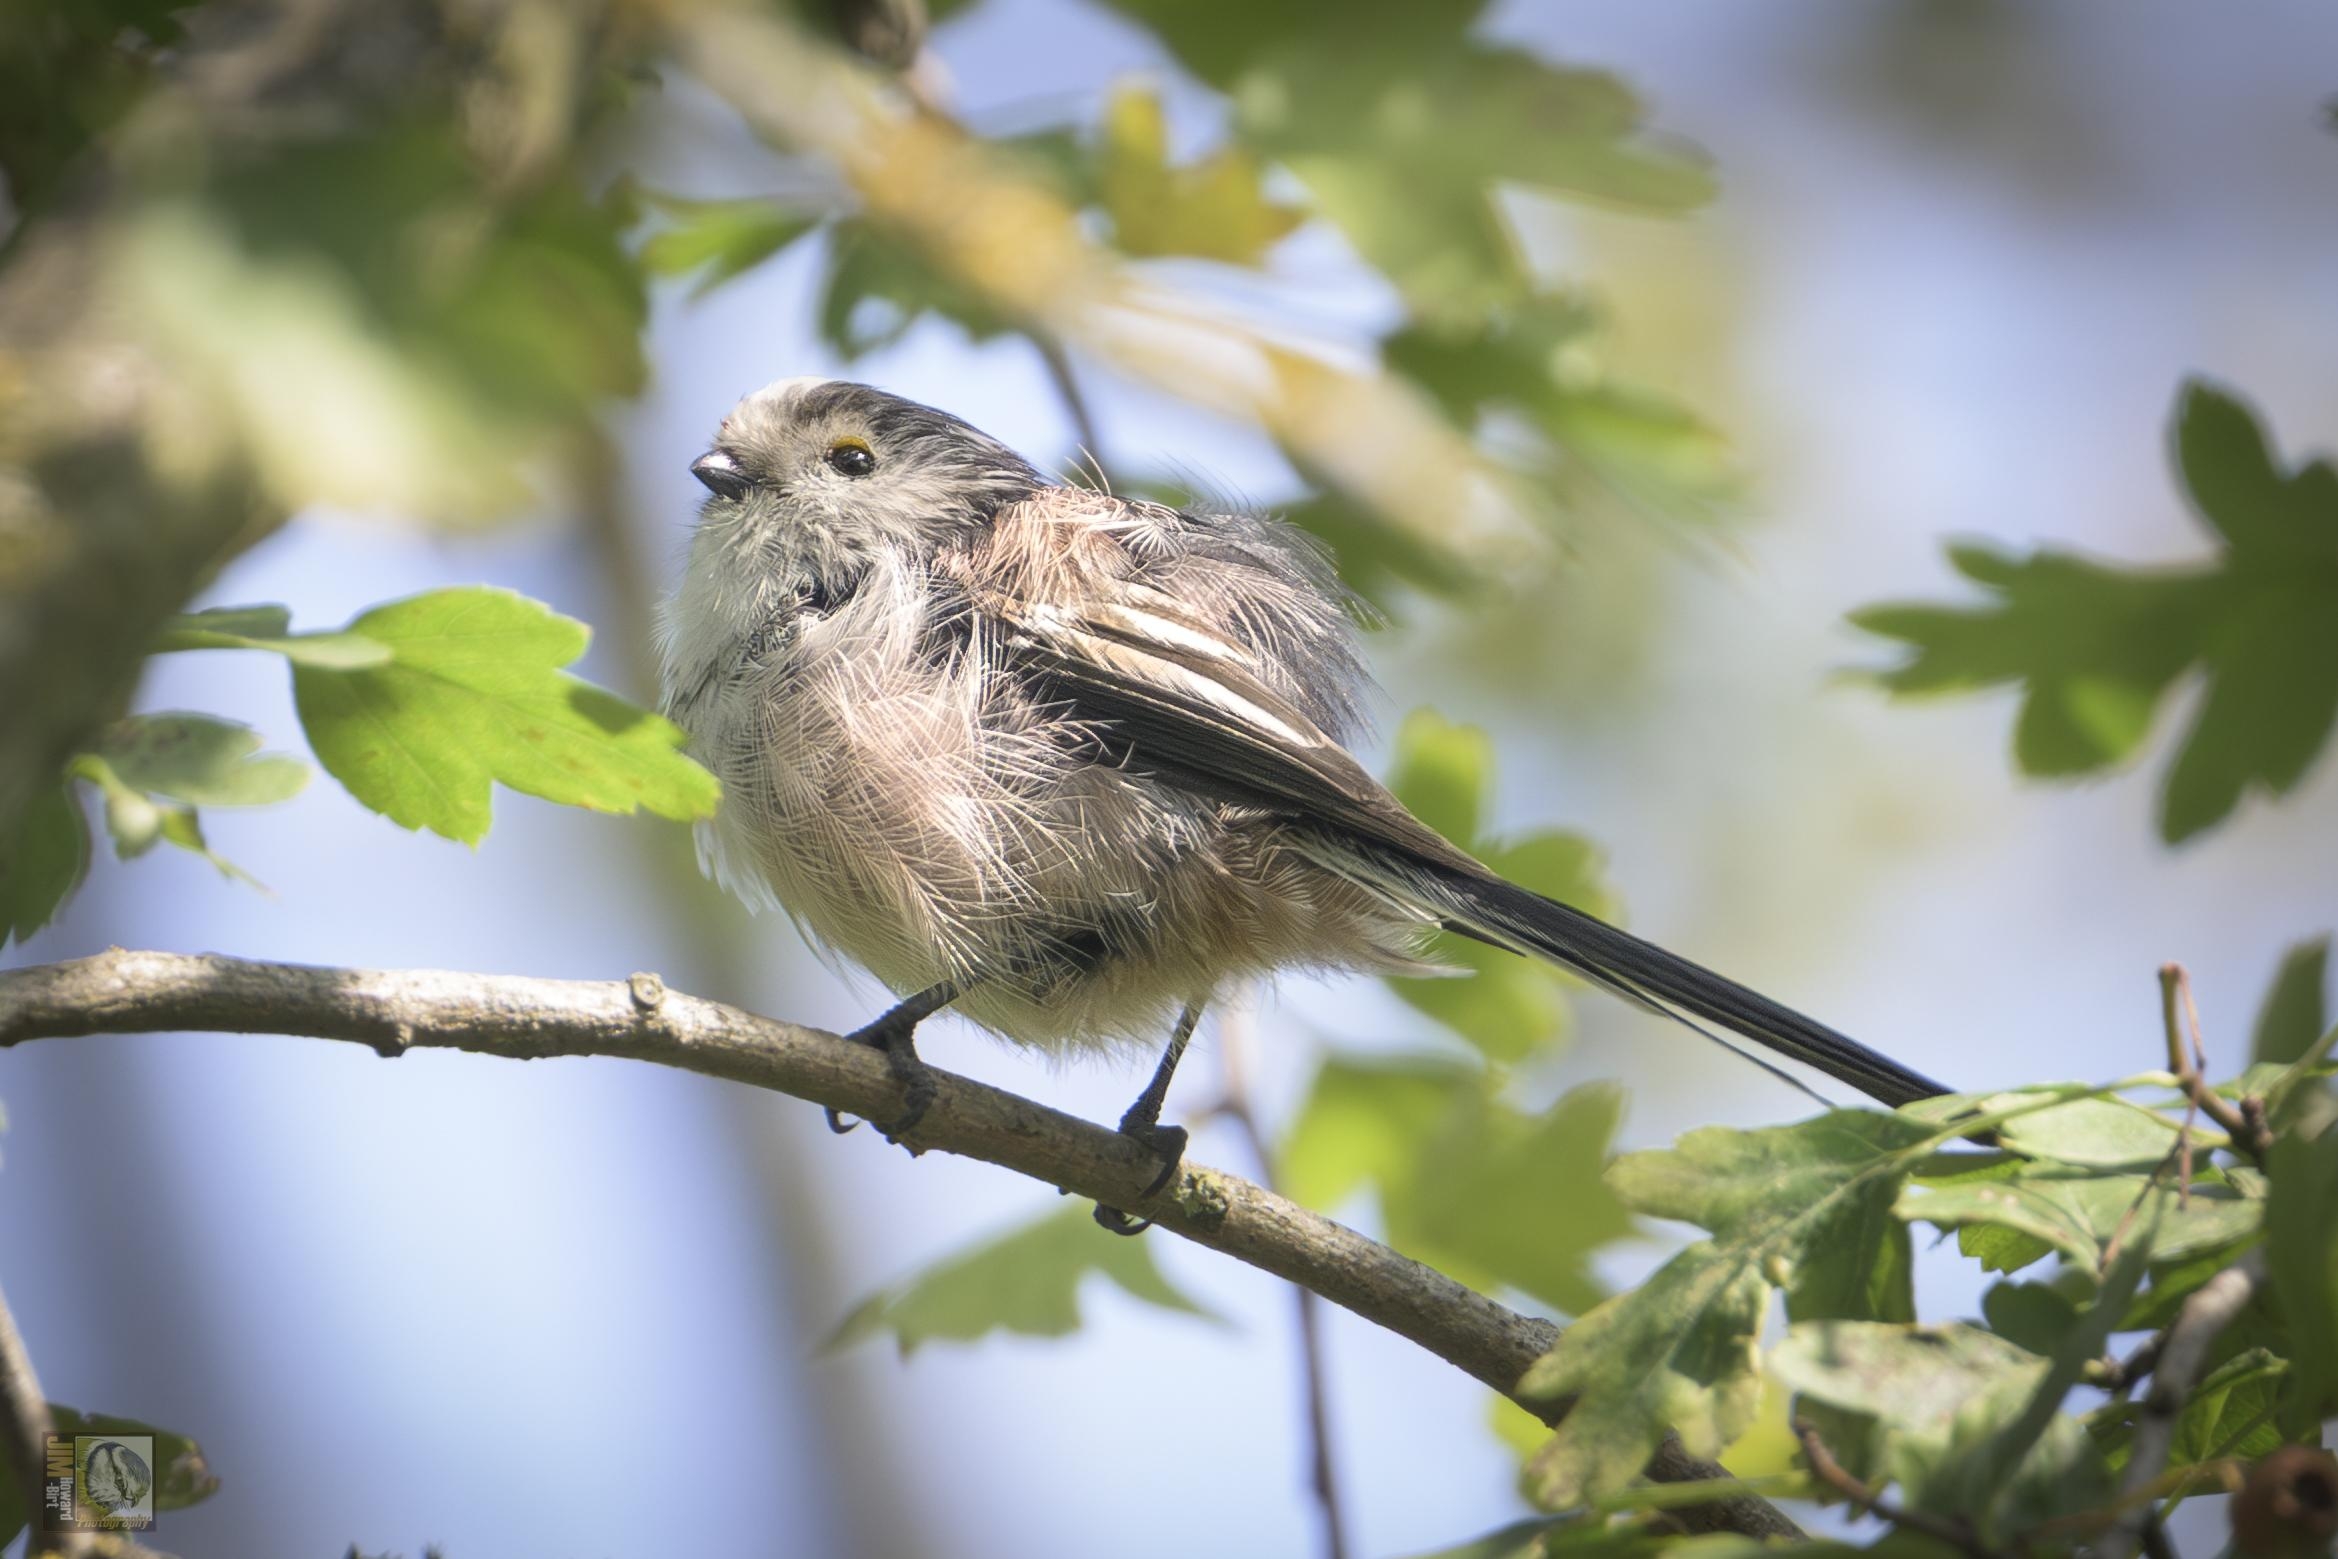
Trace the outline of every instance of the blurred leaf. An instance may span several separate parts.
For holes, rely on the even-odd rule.
[[[2292,1369],[2284,1395],[2280,1426],[2292,1438],[2307,1438],[2322,1419],[2338,1409],[2338,1129],[2308,1138],[2291,1131],[2278,1135],[2266,1160],[2270,1185],[2265,1217],[2265,1247],[2272,1292],[2293,1348]]]
[[[1610,920],[1618,918],[1614,898],[1601,880],[1602,856],[1589,842],[1570,834],[1543,831],[1507,843],[1483,837],[1479,831],[1491,779],[1492,745],[1481,729],[1446,721],[1431,709],[1410,714],[1399,731],[1390,784],[1398,798],[1446,837],[1516,883]],[[1563,996],[1570,979],[1546,964],[1454,934],[1437,935],[1429,956],[1467,974],[1460,978],[1391,978],[1387,984],[1407,1003],[1447,1026],[1495,1061],[1517,1062],[1562,1034],[1569,1014]]]
[[[357,800],[400,824],[475,844],[489,829],[491,781],[558,803],[623,814],[641,809],[682,821],[710,816],[720,795],[717,781],[679,751],[685,738],[671,723],[559,670],[583,654],[590,633],[584,625],[507,591],[476,587],[435,591],[372,609],[351,623],[351,631],[390,647],[394,659],[387,665],[344,671],[294,664],[295,701],[317,757]]]
[[[432,374],[446,391],[475,400],[479,414],[495,418],[566,419],[592,413],[608,397],[635,393],[646,378],[639,337],[648,315],[646,295],[637,266],[620,239],[619,212],[592,201],[572,174],[554,173],[521,187],[495,187],[452,121],[428,119],[343,136],[285,142],[224,172],[210,192],[214,206],[231,214],[245,243],[257,257],[321,259],[350,281],[368,316],[407,361]]]
[[[649,274],[666,278],[699,274],[690,294],[697,298],[762,263],[817,227],[826,213],[800,209],[767,199],[691,199],[645,189],[641,199],[670,223],[645,241],[640,258]]]
[[[2173,1470],[2227,1456],[2260,1457],[2283,1442],[2274,1418],[2281,1383],[2288,1369],[2287,1363],[2264,1348],[2252,1348],[2216,1366],[2185,1396],[2168,1463]],[[2118,1400],[2106,1404],[2088,1419],[2088,1428],[2113,1471],[2122,1469],[2129,1459],[2135,1423],[2146,1411],[2139,1400]]]
[[[157,66],[184,37],[177,14],[191,8],[194,0],[12,0],[0,29],[0,169],[15,223],[29,220],[47,211],[77,158],[128,112],[150,83]]]
[[[83,1436],[152,1437],[155,1456],[153,1500],[157,1511],[185,1509],[210,1496],[220,1487],[198,1444],[191,1438],[132,1419],[110,1415],[85,1413],[57,1403],[48,1407],[57,1434],[68,1437]],[[17,1477],[0,1478],[0,1544],[11,1542],[23,1529],[26,1518]]]
[[[858,218],[838,222],[830,229],[828,270],[817,312],[821,340],[850,360],[895,343],[927,312],[938,314],[959,326],[973,342],[984,341],[1017,328],[988,299],[933,268],[912,248]]]
[[[156,642],[157,653],[205,649],[255,649],[278,653],[294,663],[329,669],[348,669],[386,664],[392,657],[389,647],[350,633],[290,633],[288,608],[267,606],[208,609],[171,618]]]
[[[67,772],[96,786],[103,802],[107,828],[118,859],[129,860],[145,854],[158,842],[167,842],[205,859],[225,876],[259,887],[258,880],[208,847],[195,808],[168,801],[156,801],[121,777],[104,757],[86,752],[73,759]]]
[[[137,789],[199,805],[256,806],[285,801],[303,790],[311,774],[307,763],[281,754],[258,755],[260,736],[248,726],[199,714],[166,713],[127,717],[102,731],[93,749],[125,783]]]
[[[1484,1086],[1472,1067],[1427,1057],[1361,1058],[1334,1054],[1325,1058],[1277,1153],[1275,1182],[1293,1199],[1313,1208],[1332,1210],[1364,1188],[1409,1184],[1417,1173],[1425,1145],[1439,1137],[1472,1092]]]
[[[2260,426],[2241,402],[2195,380],[2181,396],[2174,433],[2180,467],[2196,509],[2226,547],[2213,567],[2125,572],[2050,552],[2020,560],[1980,547],[1952,548],[1951,560],[1991,598],[1979,609],[1886,605],[1853,614],[1854,625],[1908,646],[1908,658],[1878,676],[1894,692],[1964,691],[2013,681],[2024,688],[2014,754],[2023,772],[2045,776],[2091,775],[2137,753],[2160,703],[2179,677],[2196,666],[2208,684],[2197,717],[2179,743],[2162,794],[2161,833],[2172,844],[2222,822],[2252,787],[2283,796],[2302,779],[2338,718],[2338,473],[2317,460],[2285,476],[2275,468]]]
[[[1098,1227],[1084,1208],[1065,1208],[941,1262],[904,1284],[868,1297],[845,1318],[824,1348],[838,1351],[882,1332],[892,1332],[904,1357],[929,1340],[971,1341],[998,1330],[1043,1338],[1067,1335],[1080,1326],[1079,1290],[1087,1276],[1099,1274],[1146,1303],[1216,1321],[1220,1319],[1170,1283],[1154,1264],[1154,1242],[1118,1237]]]
[[[1383,611],[1393,611],[1399,587],[1409,587],[1436,597],[1467,595],[1485,582],[1480,572],[1459,552],[1444,549],[1417,531],[1390,523],[1384,516],[1337,493],[1327,491],[1283,508],[1282,517],[1311,534],[1329,550],[1344,584]]]
[[[1983,1295],[1983,1315],[1991,1329],[2006,1340],[2034,1354],[2048,1354],[2059,1346],[2079,1320],[2079,1310],[2065,1294],[2047,1284],[1998,1282]]]
[[[1095,185],[1105,211],[1111,217],[1118,247],[1133,256],[1193,256],[1246,266],[1260,263],[1267,250],[1302,223],[1304,212],[1266,197],[1256,160],[1239,147],[1226,146],[1194,163],[1175,168],[1168,163],[1167,127],[1159,96],[1144,89],[1128,85],[1112,93],[1105,106]]]
[[[1535,1465],[1538,1498],[1554,1509],[1623,1486],[1637,1475],[1668,1426],[1694,1455],[1712,1456],[1745,1431],[1759,1403],[1761,1383],[1755,1345],[1774,1283],[1785,1287],[1794,1319],[1912,1316],[1907,1239],[1888,1214],[1904,1176],[1945,1137],[1942,1130],[1902,1116],[1837,1110],[1795,1126],[1750,1132],[1711,1128],[1690,1133],[1671,1150],[1626,1155],[1610,1167],[1609,1180],[1632,1210],[1697,1223],[1715,1235],[1680,1252],[1638,1290],[1610,1300],[1577,1321],[1526,1375],[1522,1388],[1541,1401],[1572,1395],[1578,1399]]]
[[[2291,1063],[2301,1058],[2330,1027],[2331,1019],[2324,1003],[2331,938],[2325,936],[2298,943],[2289,950],[2260,1011],[2254,1030],[2252,1060],[2259,1063]]]
[[[1367,1186],[1377,1192],[1390,1241],[1399,1249],[1477,1287],[1509,1286],[1570,1314],[1587,1310],[1603,1296],[1589,1266],[1594,1252],[1635,1232],[1638,1226],[1600,1177],[1621,1110],[1621,1093],[1603,1084],[1575,1089],[1537,1117],[1490,1099],[1484,1072],[1424,1058],[1371,1059],[1334,1056],[1324,1061],[1277,1157],[1279,1184],[1298,1201],[1330,1210]]]
[[[1482,728],[1449,721],[1425,706],[1408,713],[1397,734],[1395,758],[1387,784],[1405,806],[1433,829],[1466,849],[1477,839],[1485,793],[1490,789],[1493,763],[1493,743]]]
[[[1596,324],[1594,313],[1570,299],[1542,296],[1458,322],[1415,322],[1387,337],[1381,348],[1387,365],[1423,385],[1461,430],[1475,433],[1491,415],[1507,412],[1538,434],[1541,450],[1528,464],[1552,478],[1576,468],[1626,498],[1669,513],[1698,514],[1733,495],[1738,481],[1726,439],[1687,409],[1653,393],[1603,380],[1582,364],[1583,341]]]
[[[91,852],[86,821],[66,781],[37,791],[22,812],[0,858],[0,946],[25,940],[49,921],[86,875]]]

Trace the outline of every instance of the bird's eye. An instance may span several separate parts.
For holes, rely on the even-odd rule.
[[[876,459],[869,445],[861,439],[848,437],[835,442],[827,452],[826,461],[830,467],[845,476],[855,478],[866,477],[875,470]]]

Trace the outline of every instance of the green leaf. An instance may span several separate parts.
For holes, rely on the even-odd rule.
[[[726,199],[693,199],[642,189],[640,198],[670,224],[646,240],[641,249],[641,262],[651,275],[669,277],[699,274],[690,294],[697,298],[762,263],[817,227],[826,215],[762,198]]]
[[[0,854],[0,946],[24,941],[48,922],[85,877],[91,853],[86,821],[66,781],[38,789],[28,802]]]
[[[2002,1337],[2033,1354],[2046,1354],[2058,1347],[2078,1321],[2079,1311],[2067,1295],[2047,1284],[1999,1282],[1983,1295],[1983,1314],[1989,1326]]]
[[[1485,793],[1490,789],[1494,757],[1492,741],[1483,728],[1449,721],[1425,706],[1409,713],[1396,734],[1394,762],[1388,780],[1389,788],[1407,808],[1436,831],[1466,850],[1477,838]]]
[[[2338,493],[2329,468],[2317,462],[2292,475],[2280,472],[2265,432],[2246,402],[2201,379],[2192,379],[2183,387],[2175,419],[2174,440],[2179,467],[2196,509],[2236,551],[2323,558],[2338,556]]]
[[[2293,1348],[2293,1367],[2283,1399],[2281,1426],[2290,1437],[2303,1438],[2338,1406],[2338,1129],[2309,1138],[2288,1131],[2277,1136],[2267,1159],[2269,1182],[2265,1246],[2272,1291]]]
[[[958,325],[974,343],[984,341],[1017,328],[986,299],[929,265],[916,251],[879,229],[857,218],[834,223],[829,235],[829,265],[816,316],[822,341],[850,360],[897,343],[925,314],[934,313]]]
[[[85,1413],[63,1405],[51,1404],[49,1409],[56,1433],[62,1436],[150,1436],[154,1442],[154,1502],[157,1512],[190,1507],[216,1492],[219,1485],[197,1443],[191,1438],[132,1419],[111,1415]],[[23,1530],[26,1518],[17,1478],[0,1479],[0,1545],[11,1541]]]
[[[1979,1224],[2011,1232],[2059,1253],[2086,1272],[2100,1269],[2106,1248],[2125,1226],[2131,1240],[2138,1229],[2157,1227],[2154,1248],[2162,1261],[2175,1261],[2249,1237],[2263,1222],[2264,1205],[2210,1172],[2198,1174],[2187,1198],[2173,1182],[2174,1177],[2094,1171],[2041,1163],[2003,1181],[1937,1185],[1919,1180],[1905,1188],[1895,1209],[1898,1217],[1960,1231]],[[1991,1270],[2014,1271],[2045,1253],[2033,1245],[1966,1247]]]
[[[205,859],[225,876],[256,886],[262,886],[250,874],[209,848],[195,809],[171,801],[156,801],[125,781],[105,758],[90,752],[74,758],[68,773],[95,785],[104,801],[106,825],[118,858],[128,860],[143,855],[159,842],[167,842]]]
[[[1381,349],[1387,366],[1419,382],[1463,432],[1475,432],[1490,418],[1503,415],[1532,433],[1532,447],[1509,440],[1527,471],[1553,481],[1577,471],[1631,501],[1668,513],[1703,514],[1734,496],[1738,483],[1726,439],[1685,408],[1650,392],[1602,379],[1583,370],[1584,341],[1595,324],[1594,315],[1567,299],[1539,297],[1512,307],[1474,313],[1462,320],[1414,321],[1385,339]]]
[[[2289,950],[2260,1010],[2254,1031],[2251,1059],[2258,1063],[2291,1063],[2301,1058],[2332,1025],[2325,1003],[2330,938],[2325,936],[2300,942]]]
[[[257,649],[280,654],[293,663],[325,669],[349,669],[386,664],[392,657],[389,647],[349,632],[290,634],[288,609],[278,606],[213,608],[171,618],[156,643],[157,653],[201,649]]]
[[[1452,723],[1426,707],[1410,714],[1399,731],[1390,787],[1407,806],[1449,839],[1513,882],[1612,921],[1619,917],[1614,898],[1601,879],[1604,860],[1595,846],[1575,835],[1544,831],[1506,842],[1479,835],[1493,761],[1492,744],[1480,728]],[[1407,1003],[1447,1026],[1496,1062],[1515,1063],[1563,1035],[1570,1015],[1563,995],[1571,978],[1545,964],[1448,932],[1434,939],[1429,956],[1464,976],[1389,979],[1390,988]]]
[[[1538,1498],[1556,1509],[1616,1489],[1636,1476],[1668,1426],[1694,1455],[1713,1456],[1751,1423],[1762,1391],[1755,1345],[1773,1284],[1787,1288],[1789,1314],[1798,1319],[1911,1315],[1906,1238],[1889,1214],[1903,1178],[1932,1150],[1957,1134],[1905,1116],[1836,1110],[1795,1126],[1750,1132],[1713,1128],[1691,1133],[1670,1151],[1627,1155],[1610,1168],[1610,1182],[1634,1211],[1695,1222],[1716,1235],[1679,1253],[1638,1290],[1609,1301],[1576,1322],[1528,1373],[1521,1387],[1538,1399],[1578,1398],[1534,1466]]]
[[[2170,1469],[2178,1469],[2228,1456],[2259,1457],[2278,1447],[2283,1439],[2274,1421],[2281,1384],[2288,1371],[2288,1362],[2264,1348],[2249,1348],[2212,1369],[2186,1396],[2171,1448]],[[2110,1402],[2088,1419],[2088,1428],[2113,1471],[2123,1468],[2129,1458],[2135,1424],[2145,1413],[2144,1403],[2133,1399]]]
[[[2180,1123],[2116,1096],[2078,1099],[2019,1116],[2008,1122],[1999,1137],[2003,1146],[2028,1157],[2074,1165],[2114,1167],[2157,1164],[2176,1146]],[[1990,1104],[2011,1103],[2024,1096],[2015,1092],[1991,1099]]]
[[[874,1294],[853,1309],[824,1346],[835,1352],[883,1332],[893,1333],[903,1357],[929,1341],[971,1341],[997,1331],[1044,1337],[1066,1336],[1082,1324],[1078,1293],[1086,1277],[1099,1274],[1145,1303],[1215,1321],[1220,1319],[1169,1282],[1154,1263],[1153,1242],[1118,1237],[1098,1227],[1084,1208],[1064,1208],[947,1259],[897,1287]]]
[[[261,738],[249,727],[199,714],[166,713],[128,717],[102,731],[93,749],[125,783],[139,790],[200,805],[251,806],[282,802],[301,792],[310,777],[309,766],[297,759],[274,754],[256,756]]]
[[[1589,1266],[1594,1252],[1635,1232],[1637,1227],[1600,1174],[1621,1110],[1621,1094],[1601,1084],[1573,1090],[1540,1116],[1527,1116],[1493,1099],[1483,1071],[1421,1058],[1373,1059],[1334,1056],[1324,1062],[1279,1154],[1278,1181],[1297,1201],[1330,1210],[1367,1186],[1378,1193],[1388,1237],[1397,1248],[1477,1287],[1512,1287],[1570,1314],[1587,1310],[1603,1296]]]
[[[2276,468],[2262,429],[2239,401],[2195,382],[2179,404],[2174,444],[2194,505],[2224,549],[2207,567],[2124,571],[2049,551],[2021,560],[1971,546],[1951,549],[1952,562],[1985,593],[1979,608],[1886,605],[1853,614],[1854,625],[1907,646],[1906,658],[1878,675],[1884,687],[1905,694],[2020,684],[2024,696],[2016,725],[2015,756],[2024,773],[2055,777],[2094,774],[2137,754],[2160,705],[2181,676],[2198,669],[2208,685],[2191,726],[2178,740],[2162,795],[2160,827],[2168,843],[2183,842],[2226,818],[2251,790],[2285,795],[2304,778],[2338,720],[2338,471],[2318,461],[2286,474]]]
[[[716,780],[679,751],[685,737],[673,724],[559,670],[585,651],[586,626],[508,591],[474,587],[436,591],[372,609],[355,620],[350,630],[391,649],[388,665],[341,671],[295,663],[296,704],[317,757],[359,802],[409,828],[424,828],[466,843],[477,843],[489,827],[491,781],[562,804],[621,814],[640,809],[681,821],[710,817],[720,796]]]

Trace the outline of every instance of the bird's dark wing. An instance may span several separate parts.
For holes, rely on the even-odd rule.
[[[1039,603],[994,598],[983,603],[1003,628],[1008,657],[1037,693],[1095,732],[1115,760],[1209,798],[1289,813],[1297,820],[1326,824],[1438,863],[1483,869],[1413,816],[1339,744],[1260,675],[1253,651],[1160,592],[1121,582],[1110,599]]]

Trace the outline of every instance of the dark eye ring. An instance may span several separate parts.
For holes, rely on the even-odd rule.
[[[847,438],[833,443],[826,456],[827,464],[842,475],[853,478],[861,478],[870,475],[876,467],[876,457],[867,444],[859,439]]]

